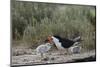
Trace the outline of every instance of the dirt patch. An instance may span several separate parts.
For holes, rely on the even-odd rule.
[[[96,60],[95,55],[95,50],[92,50],[87,52],[83,52],[79,54],[69,54],[71,55],[65,54],[60,54],[59,51],[55,50],[56,51],[51,51],[46,54],[44,54],[45,58],[41,58],[41,55],[40,54],[36,54],[34,51],[33,53],[31,49],[29,54],[27,53],[26,53],[22,55],[23,54],[20,55],[12,56],[12,65],[28,65],[41,64],[56,63],[63,63],[67,62],[66,63],[73,62],[77,62],[81,61],[79,62],[84,61],[91,61]]]

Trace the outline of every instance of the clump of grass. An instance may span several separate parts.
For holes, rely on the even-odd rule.
[[[37,44],[42,42],[46,39],[48,35],[57,35],[67,38],[71,38],[74,34],[78,32],[79,36],[80,34],[83,40],[82,45],[82,47],[85,49],[94,49],[95,47],[95,40],[93,40],[94,35],[93,34],[95,31],[95,24],[96,22],[92,20],[91,22],[91,18],[93,18],[95,21],[95,7],[85,6],[81,6],[73,5],[75,6],[69,5],[64,5],[50,4],[42,3],[44,4],[37,3],[33,3],[19,2],[15,2],[13,9],[15,9],[11,12],[13,12],[12,16],[13,22],[12,22],[15,26],[16,24],[16,28],[21,38],[20,39],[27,43],[33,43],[30,45],[37,45]],[[15,30],[15,28],[13,28],[13,33]],[[21,23],[22,21],[22,24],[18,24],[19,22]],[[16,34],[12,34],[15,36],[16,36]],[[17,21],[16,19],[17,17]],[[20,33],[21,31],[21,35]],[[28,9],[29,8],[31,9]],[[23,23],[24,22],[26,23]]]

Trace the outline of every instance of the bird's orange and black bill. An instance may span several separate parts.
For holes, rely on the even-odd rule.
[[[49,35],[45,41],[45,42],[52,43],[53,38],[51,38],[53,37]]]

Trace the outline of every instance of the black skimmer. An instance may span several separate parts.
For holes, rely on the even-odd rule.
[[[80,38],[80,36],[79,36],[72,40],[60,37],[61,36],[50,36],[52,35],[48,36],[47,40],[51,43],[54,43],[59,50],[66,50],[66,47],[68,49],[69,48],[78,44],[79,44]]]

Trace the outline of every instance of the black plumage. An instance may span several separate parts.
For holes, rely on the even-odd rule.
[[[59,39],[59,43],[60,41],[63,48],[68,48],[72,46],[75,42],[75,41],[69,39],[63,38],[59,36],[53,36],[58,39]]]

